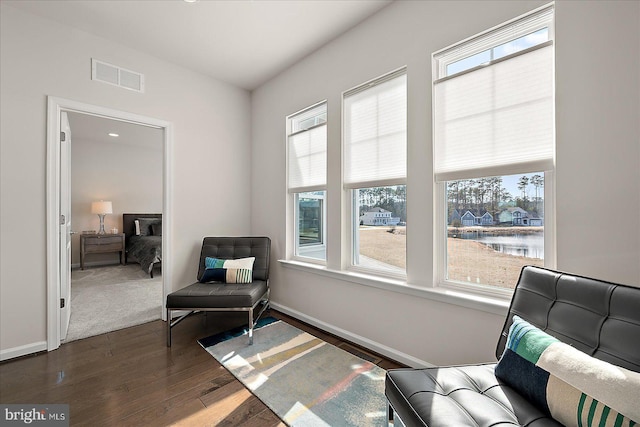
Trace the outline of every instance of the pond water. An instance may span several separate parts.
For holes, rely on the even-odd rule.
[[[512,234],[496,233],[474,231],[460,234],[456,237],[470,240],[474,240],[484,244],[499,252],[511,255],[522,256],[532,258],[544,259],[544,238],[543,233]]]

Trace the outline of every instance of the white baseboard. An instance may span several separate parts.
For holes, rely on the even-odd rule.
[[[276,310],[296,318],[309,324],[342,338],[362,346],[379,354],[406,365],[415,368],[423,368],[434,367],[434,365],[422,360],[379,343],[363,337],[317,319],[278,303],[270,301],[270,305]]]
[[[31,354],[38,352],[47,350],[47,341],[43,341],[24,345],[3,350],[0,350],[0,361],[7,360]]]

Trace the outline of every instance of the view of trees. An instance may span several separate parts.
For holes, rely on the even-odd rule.
[[[531,176],[524,175],[518,179],[517,188],[521,193],[514,197],[503,185],[503,177],[494,177],[475,179],[452,181],[447,182],[447,199],[449,216],[456,208],[461,215],[468,210],[477,213],[489,211],[494,217],[500,210],[510,207],[519,207],[529,212],[537,213],[542,216],[544,207],[543,189],[544,183],[544,177],[538,173]],[[533,197],[529,194],[533,188]]]
[[[359,211],[361,215],[373,208],[378,207],[391,212],[393,217],[399,217],[401,222],[406,222],[406,185],[399,186],[377,187],[358,189]]]
[[[511,194],[503,184],[503,176],[453,181],[447,182],[448,216],[456,209],[461,215],[468,210],[477,214],[488,211],[495,217],[503,209],[510,207],[519,207],[529,212],[543,216],[544,204],[544,178],[542,174],[522,175],[517,182],[517,188],[520,194]],[[373,208],[378,207],[391,212],[393,217],[399,217],[401,222],[406,222],[406,185],[364,188],[358,190],[358,199],[359,211],[361,215]]]

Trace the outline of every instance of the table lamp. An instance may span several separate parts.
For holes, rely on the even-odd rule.
[[[106,214],[112,214],[113,210],[112,209],[112,201],[104,201],[100,201],[92,202],[91,207],[91,213],[99,215],[100,221],[100,228],[97,234],[106,234],[104,227],[104,218]]]

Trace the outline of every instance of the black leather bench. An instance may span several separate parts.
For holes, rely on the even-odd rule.
[[[635,372],[640,372],[640,288],[621,285],[536,267],[527,266],[523,268],[511,302],[507,318],[497,344],[496,357],[500,358],[503,353],[514,314],[550,335],[593,357]],[[394,369],[387,373],[385,387],[390,421],[399,418],[405,426],[505,426],[509,425],[528,426],[558,426],[562,425],[493,374],[496,364],[477,365],[418,369]]]

